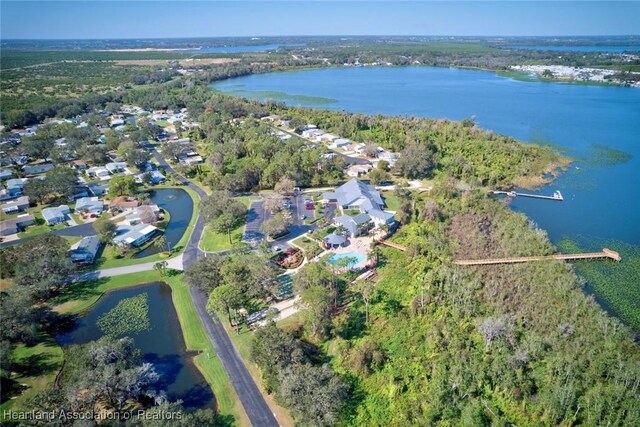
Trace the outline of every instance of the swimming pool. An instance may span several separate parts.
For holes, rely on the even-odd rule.
[[[340,261],[346,258],[354,259],[347,264],[348,267],[352,267],[361,263],[365,261],[366,257],[360,253],[354,252],[344,253],[336,254],[332,255],[328,260],[332,265],[339,265]]]

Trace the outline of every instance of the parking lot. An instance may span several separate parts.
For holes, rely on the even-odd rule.
[[[256,243],[266,238],[265,235],[260,230],[262,223],[268,219],[268,214],[264,209],[262,200],[255,200],[251,202],[247,215],[247,219],[242,241],[248,243]]]

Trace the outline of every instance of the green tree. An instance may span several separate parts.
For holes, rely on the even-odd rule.
[[[395,165],[395,170],[403,176],[410,179],[429,178],[432,171],[435,166],[434,155],[432,151],[427,147],[414,144],[408,146],[401,152],[400,156]]]
[[[167,260],[163,260],[154,264],[153,269],[154,267],[154,270],[158,271],[161,276],[165,276],[167,272],[168,264]]]
[[[100,238],[103,243],[111,243],[113,239],[116,235],[117,227],[115,223],[105,217],[102,217],[93,222],[92,226]]]
[[[331,369],[329,365],[316,366],[303,364],[299,365],[292,365],[282,370],[280,374],[280,389],[278,397],[286,406],[292,408],[296,419],[302,424],[322,426],[336,425],[340,418],[340,414],[349,396],[348,389],[344,383]]]
[[[34,237],[21,244],[3,251],[2,262],[3,276],[13,277],[14,284],[28,291],[32,298],[39,300],[47,299],[51,294],[56,292],[63,286],[68,283],[68,276],[74,272],[75,267],[68,257],[69,242],[60,236],[49,234],[43,234]]]
[[[382,169],[377,168],[370,170],[369,175],[368,175],[372,185],[378,185],[388,181],[391,179],[391,175],[387,172]]]
[[[258,329],[252,341],[251,354],[251,358],[260,368],[264,386],[268,393],[279,392],[279,372],[285,368],[293,364],[300,364],[306,361],[306,356],[301,342],[295,338],[292,334],[281,329],[276,326],[275,322],[269,322],[263,327]]]
[[[245,217],[246,213],[246,208],[242,203],[232,198],[229,193],[222,191],[217,191],[204,198],[201,204],[201,211],[208,225],[215,231],[221,233],[225,233],[228,235],[229,243],[232,243],[231,236],[231,232],[241,224]]]
[[[126,406],[141,398],[147,398],[163,400],[156,391],[155,386],[161,378],[151,363],[141,361],[140,351],[136,349],[133,340],[129,338],[116,339],[105,336],[96,341],[92,341],[86,344],[70,346],[65,352],[65,369],[61,381],[63,393],[57,397],[49,398],[42,396],[32,403],[38,410],[50,410],[48,404],[60,405],[57,409],[61,407],[71,407],[79,411],[95,411],[101,409],[113,410],[118,413],[125,410]]]
[[[227,257],[220,256],[215,254],[200,258],[199,258],[188,267],[184,274],[185,282],[190,286],[198,289],[208,294],[209,293],[220,284],[222,279],[220,270]]]
[[[136,186],[135,177],[128,175],[123,175],[121,176],[114,176],[110,181],[109,191],[108,194],[110,198],[114,198],[120,196],[132,196],[136,191]]]
[[[295,188],[295,182],[287,176],[282,176],[279,181],[275,184],[274,190],[276,193],[284,196],[288,196],[294,194]]]
[[[302,311],[304,317],[306,322],[310,327],[310,332],[312,336],[322,338],[330,325],[331,315],[334,304],[334,297],[332,291],[322,286],[313,286],[304,290],[300,295],[300,301],[306,309]]]
[[[244,298],[240,290],[230,285],[224,284],[226,285],[221,285],[213,289],[209,295],[207,306],[207,311],[213,315],[217,311],[221,311],[227,313],[229,324],[236,327],[232,320],[232,310],[235,310],[239,308]]]
[[[168,243],[167,239],[165,235],[159,235],[154,241],[153,246],[163,251],[168,251]]]
[[[138,144],[132,141],[124,141],[118,148],[118,153],[125,158],[128,165],[133,167],[141,165],[145,163],[150,159],[150,155],[148,151],[144,149],[139,147]]]
[[[32,157],[47,160],[51,151],[55,145],[55,139],[51,137],[44,135],[36,135],[29,137],[23,139],[22,147],[27,154]]]

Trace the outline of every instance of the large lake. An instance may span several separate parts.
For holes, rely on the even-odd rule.
[[[575,159],[569,170],[548,187],[539,189],[538,193],[551,195],[556,188],[564,194],[565,202],[516,198],[511,205],[513,209],[524,212],[550,234],[550,238],[557,243],[567,238],[580,244],[581,249],[599,249],[606,245],[613,249],[632,248],[622,254],[640,254],[640,89],[619,87],[523,81],[500,76],[492,72],[457,69],[421,67],[360,67],[356,68],[336,68],[255,75],[218,82],[210,86],[222,92],[261,99],[273,99],[297,105],[373,114],[406,115],[455,119],[474,117],[481,127],[527,141],[553,144]],[[628,283],[619,285],[615,298],[620,298],[619,290],[628,288],[630,295],[621,298],[629,302],[639,297],[640,284],[632,277],[640,277],[638,263],[625,263],[623,258],[624,274]],[[604,294],[608,285],[601,285]]]
[[[297,72],[289,72],[247,76],[215,83],[213,87],[223,92],[266,99],[271,98],[298,105],[374,114],[409,115],[460,120],[474,116],[480,126],[527,141],[549,143],[562,148],[570,156],[576,159],[570,170],[548,188],[541,189],[540,193],[551,194],[554,189],[560,189],[566,199],[563,203],[518,198],[511,206],[527,213],[556,240],[562,237],[589,234],[608,239],[618,239],[640,246],[640,90],[631,88],[530,82],[501,77],[492,72],[422,67],[377,67],[373,68],[336,68]]]
[[[619,53],[628,52],[636,52],[640,51],[640,46],[636,45],[623,46],[617,45],[610,45],[606,46],[602,45],[573,45],[569,46],[555,45],[513,45],[504,47],[512,49],[537,50],[542,51],[587,52]]]
[[[301,46],[301,44],[266,44],[264,45],[255,45],[233,46],[209,47],[204,47],[184,49],[179,50],[176,52],[187,53],[239,53],[262,52],[273,50],[275,50],[280,47],[286,47]]]

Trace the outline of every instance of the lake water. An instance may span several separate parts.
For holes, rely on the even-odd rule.
[[[69,332],[56,336],[57,341],[62,345],[81,344],[100,338],[103,334],[96,325],[98,318],[112,309],[123,299],[147,293],[149,309],[150,330],[132,334],[136,347],[142,352],[144,361],[153,363],[161,378],[159,388],[166,391],[171,402],[181,398],[187,408],[214,408],[214,399],[212,391],[204,378],[192,362],[193,354],[187,353],[181,329],[171,297],[171,289],[167,284],[157,282],[144,285],[108,292],[82,316],[78,318],[75,328]]]
[[[510,204],[514,210],[523,212],[549,233],[552,242],[560,243],[566,238],[579,243],[581,250],[600,250],[604,245],[615,250],[620,248],[623,260],[618,269],[625,283],[599,283],[591,276],[597,295],[616,304],[636,313],[634,323],[640,329],[637,304],[640,299],[640,265],[638,258],[640,251],[640,90],[635,88],[523,81],[500,76],[493,72],[457,69],[421,67],[361,67],[357,68],[331,68],[315,70],[254,75],[218,82],[210,86],[222,92],[261,99],[269,98],[295,105],[372,114],[405,115],[458,120],[473,116],[481,127],[531,142],[544,142],[558,147],[575,160],[568,171],[550,185],[539,189],[536,193],[550,195],[557,189],[564,195],[564,202],[517,198]]]
[[[267,44],[263,45],[241,46],[206,47],[180,50],[176,52],[185,53],[239,53],[258,52],[262,52],[276,49],[280,47],[295,46],[301,46],[298,44]]]
[[[571,45],[573,46],[543,45],[513,45],[511,46],[505,46],[505,48],[514,49],[534,50],[545,51],[583,52],[601,52],[612,53],[635,52],[640,52],[640,46],[636,45],[626,46],[591,46],[587,45],[579,46]]]
[[[185,190],[173,188],[171,189],[158,189],[152,191],[150,199],[152,204],[156,204],[170,214],[170,220],[164,234],[170,247],[173,248],[186,231],[192,215],[193,209],[193,200]],[[134,258],[141,258],[158,253],[162,250],[152,245],[142,251],[136,254]]]
[[[248,76],[215,83],[212,87],[227,93],[265,98],[264,94],[290,104],[374,114],[409,115],[458,120],[473,116],[481,127],[528,141],[549,143],[561,148],[576,160],[569,171],[547,188],[540,189],[539,193],[551,195],[558,188],[566,199],[562,203],[520,198],[514,201],[513,208],[527,213],[557,241],[566,236],[589,234],[608,239],[618,239],[640,246],[640,105],[640,89],[521,81],[499,76],[492,72],[423,67],[376,67],[372,68],[334,68],[308,71],[276,73]],[[302,100],[319,98],[320,102]]]

